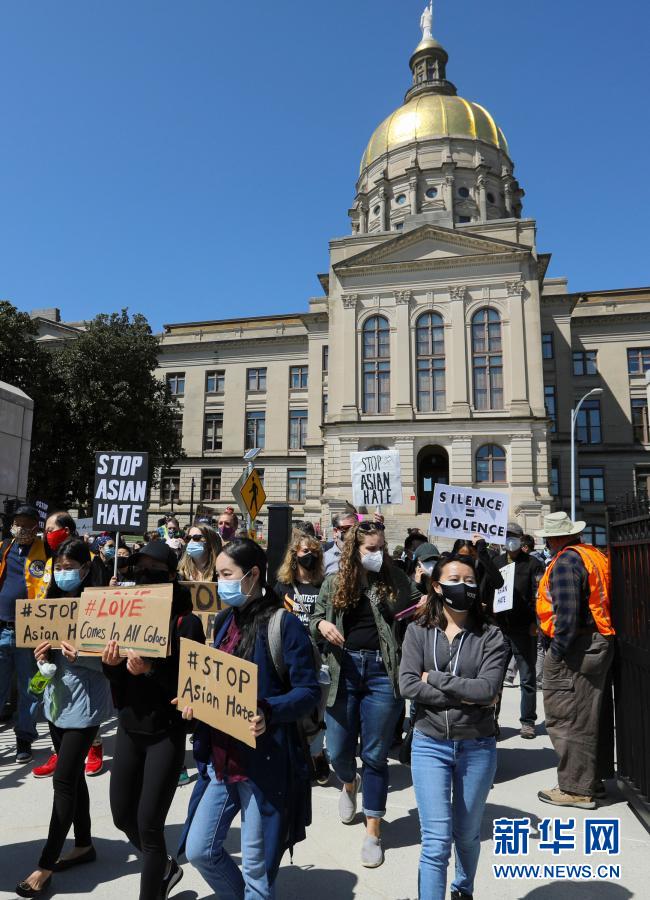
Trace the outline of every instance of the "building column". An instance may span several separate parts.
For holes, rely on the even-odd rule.
[[[525,289],[525,283],[521,278],[506,283],[506,288],[509,304],[509,346],[510,368],[510,398],[509,409],[512,415],[530,416],[531,412],[528,396],[528,387],[526,363],[526,336],[523,317],[523,296]]]
[[[339,380],[340,395],[342,399],[341,405],[340,418],[347,421],[358,421],[359,415],[357,404],[357,386],[359,382],[359,362],[357,356],[357,321],[356,310],[358,295],[354,294],[343,294],[342,299],[342,328],[338,335],[342,335],[342,357],[344,364],[342,384]]]
[[[416,216],[419,211],[418,194],[418,183],[417,176],[412,176],[409,181],[410,193],[410,200],[411,214]]]
[[[456,417],[468,418],[470,414],[470,395],[468,379],[465,314],[465,297],[467,290],[465,286],[454,286],[450,288],[451,302],[451,329],[445,329],[445,349],[447,364],[446,368],[447,388],[447,405]]]
[[[478,195],[478,202],[480,218],[481,222],[487,222],[487,207],[486,184],[484,176],[480,176],[477,183]]]
[[[394,399],[393,406],[395,418],[401,420],[412,420],[414,415],[412,397],[412,368],[410,322],[410,305],[412,297],[412,292],[408,290],[395,291],[396,315],[395,339],[391,341],[391,358],[395,361],[391,365],[391,388],[394,388]]]
[[[465,435],[459,435],[452,438],[450,456],[449,479],[451,484],[462,486],[471,486],[474,480],[473,469],[472,446],[472,441],[471,436]]]
[[[381,185],[378,192],[380,211],[380,223],[382,231],[389,231],[389,225],[387,222],[387,200],[385,187]]]

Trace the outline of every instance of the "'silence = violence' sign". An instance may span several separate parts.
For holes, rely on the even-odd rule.
[[[80,602],[78,598],[62,598],[60,599],[30,600],[17,600],[15,626],[16,646],[22,648],[34,648],[44,641],[48,641],[53,648],[60,648],[62,640],[75,644],[76,639],[77,615]]]
[[[93,653],[101,652],[109,641],[117,641],[121,655],[126,656],[129,650],[145,657],[166,657],[168,652],[173,585],[141,586],[129,588],[110,588],[86,589],[79,600],[76,649]]]
[[[192,706],[194,717],[252,747],[256,747],[256,741],[250,729],[251,721],[257,713],[257,666],[253,663],[185,638],[180,639],[180,660],[178,690],[178,709],[182,710],[186,706]]]

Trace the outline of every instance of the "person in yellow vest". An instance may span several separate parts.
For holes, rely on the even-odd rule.
[[[584,521],[573,522],[565,512],[556,512],[544,517],[544,528],[535,534],[547,542],[552,558],[539,585],[536,607],[538,622],[547,647],[543,672],[543,694],[547,731],[558,756],[558,786],[538,793],[540,801],[562,807],[596,808],[597,789],[597,754],[600,714],[607,675],[613,659],[615,630],[612,624],[610,605],[611,585],[609,560],[597,547],[581,543],[580,536],[586,525]]]
[[[16,647],[15,630],[16,599],[42,599],[47,593],[47,584],[44,578],[47,554],[43,540],[37,537],[39,515],[36,507],[24,505],[16,508],[11,529],[11,539],[3,541],[0,547],[0,710],[10,693],[14,672],[16,676],[18,697],[16,733],[16,763],[25,764],[32,760],[32,743],[37,738],[36,721],[39,701],[29,693],[30,680],[37,670],[32,650]]]

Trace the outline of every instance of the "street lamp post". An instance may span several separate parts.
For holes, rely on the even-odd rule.
[[[594,388],[582,397],[575,408],[571,412],[571,475],[571,519],[574,523],[576,519],[576,461],[575,438],[575,427],[578,414],[582,405],[587,398],[593,395],[599,395],[603,393],[603,388]]]

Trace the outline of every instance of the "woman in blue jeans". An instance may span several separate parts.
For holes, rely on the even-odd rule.
[[[295,723],[317,706],[320,691],[310,639],[300,621],[290,614],[283,617],[281,628],[282,650],[288,673],[287,683],[282,682],[272,663],[268,643],[268,624],[273,613],[283,604],[266,582],[267,558],[262,548],[250,539],[237,539],[227,544],[217,558],[219,596],[230,607],[216,618],[214,647],[258,665],[258,709],[249,726],[257,740],[254,749],[222,732],[199,723],[194,736],[194,750],[197,761],[208,765],[192,796],[185,845],[186,857],[199,871],[220,900],[273,900],[274,883],[283,853],[305,837],[305,830],[311,821],[311,791],[309,770]],[[241,813],[241,871],[223,845],[236,814]],[[192,719],[192,707],[184,706],[183,718]]]
[[[485,804],[496,770],[496,750],[494,704],[501,685],[507,651],[501,631],[485,622],[479,601],[475,564],[468,556],[447,556],[440,561],[432,576],[432,585],[426,604],[405,634],[399,679],[402,696],[417,704],[412,750],[412,774],[421,826],[422,841],[419,871],[419,897],[423,900],[445,900],[447,872],[452,843],[455,848],[455,875],[452,885],[452,900],[471,900],[480,849],[480,827]]]
[[[361,854],[362,865],[373,868],[384,862],[380,833],[381,821],[385,814],[388,786],[388,753],[403,705],[398,693],[398,642],[393,625],[395,615],[418,603],[422,596],[416,585],[393,565],[386,551],[383,525],[364,521],[348,531],[341,556],[339,573],[325,579],[311,619],[312,636],[318,641],[328,641],[331,681],[326,718],[327,745],[331,764],[343,785],[339,801],[339,817],[344,824],[351,824],[356,816],[358,790],[362,790],[366,832]],[[359,740],[361,745],[362,772],[357,775],[356,750]]]

